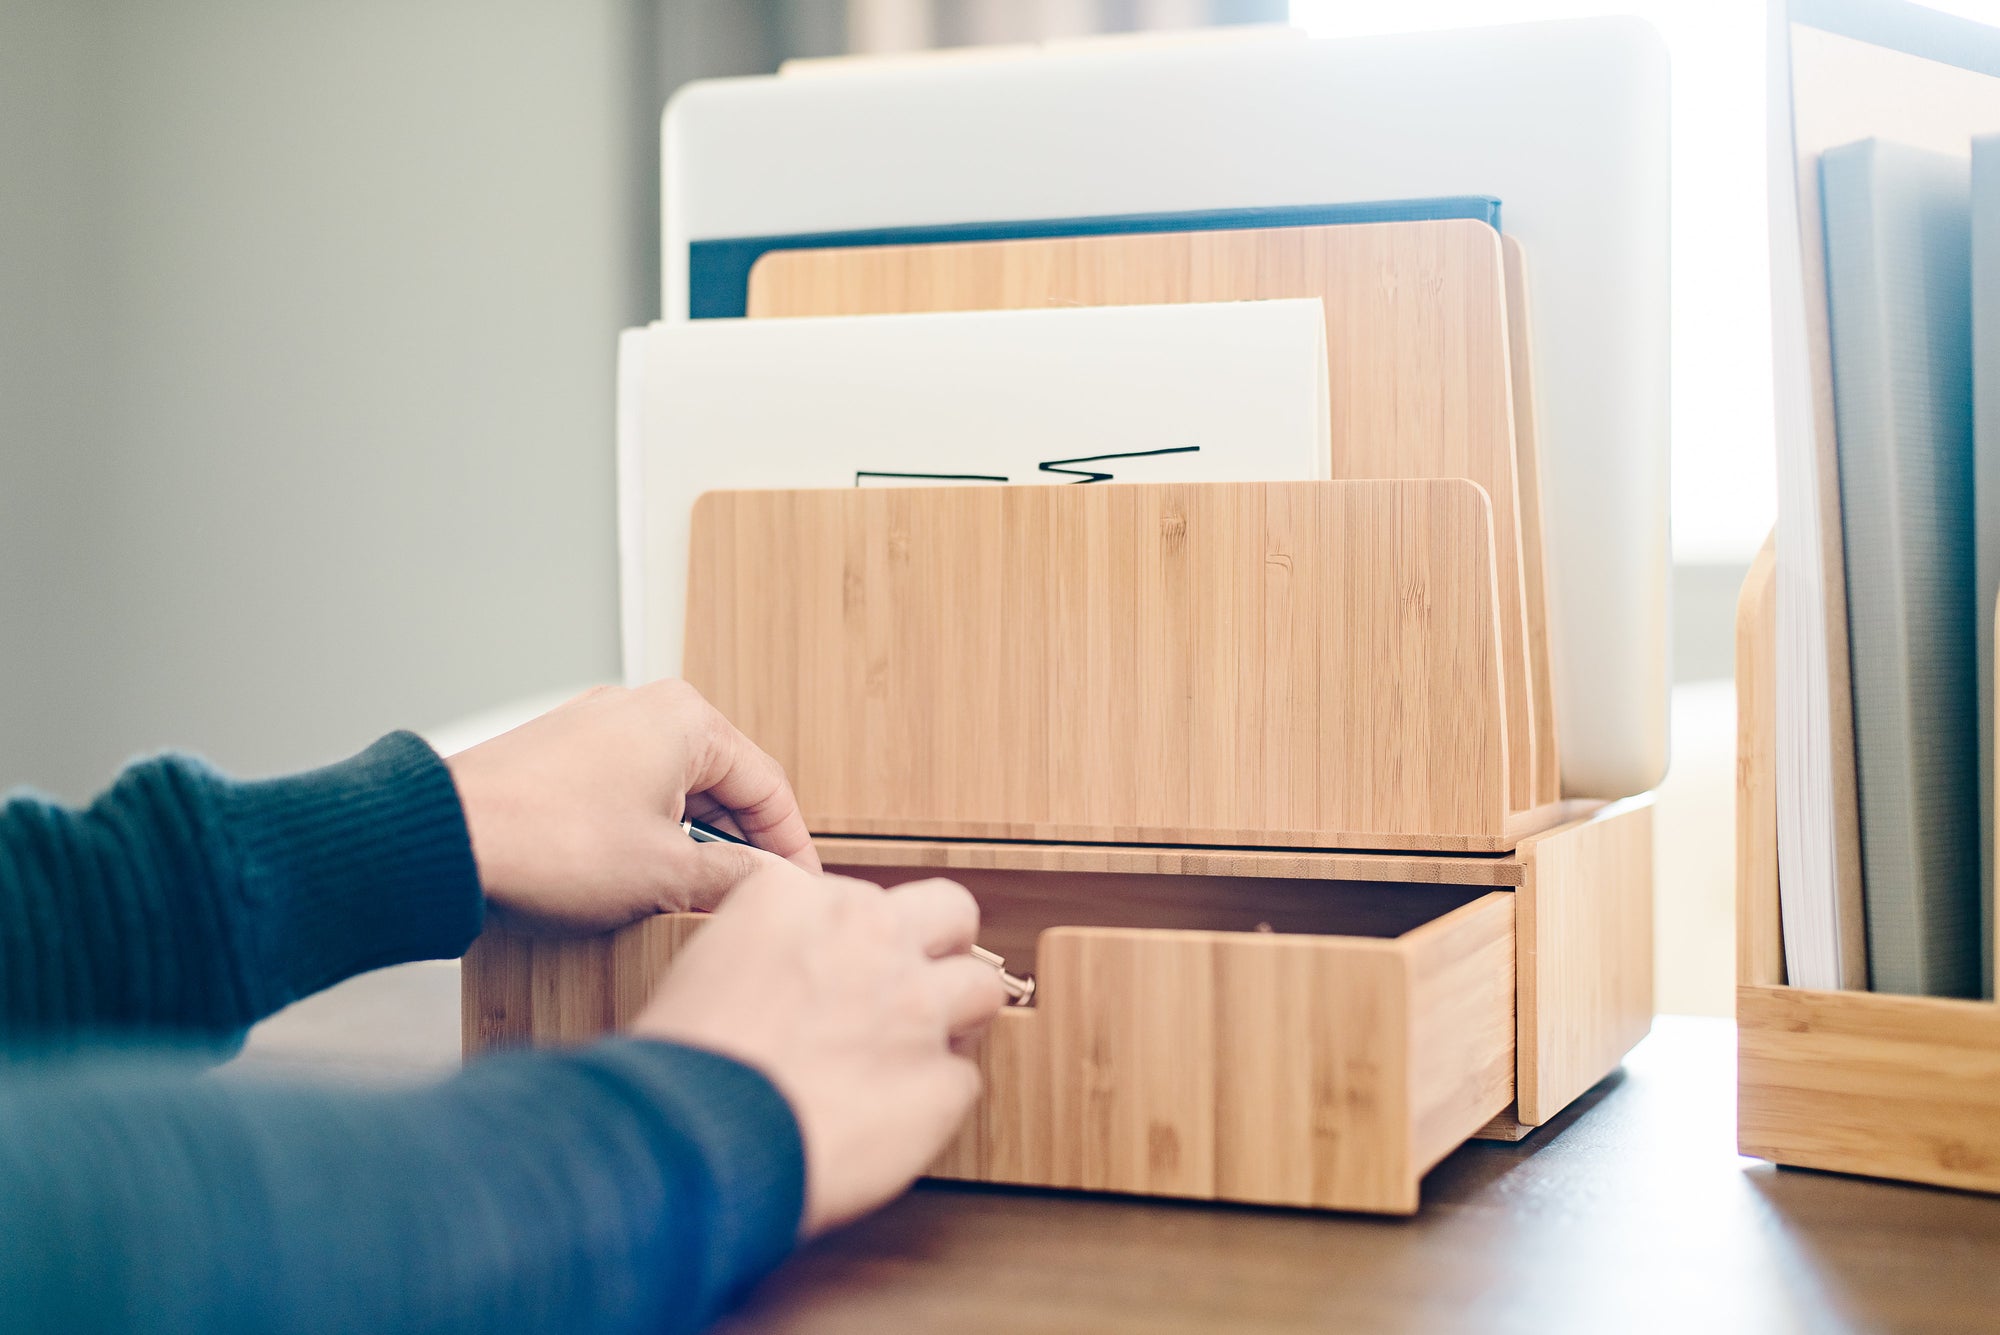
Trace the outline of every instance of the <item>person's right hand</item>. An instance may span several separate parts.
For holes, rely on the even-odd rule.
[[[1007,1000],[996,970],[966,954],[977,934],[979,912],[968,890],[939,878],[884,889],[861,881],[813,876],[776,862],[743,882],[685,948],[634,1025],[633,1033],[713,1050],[759,1068],[788,1100],[801,1129],[808,1175],[803,1233],[809,1237],[865,1214],[904,1190],[947,1143],[972,1106],[981,1086],[977,1068],[952,1045],[990,1020]]]

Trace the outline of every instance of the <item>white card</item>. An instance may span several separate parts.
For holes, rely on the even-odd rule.
[[[629,682],[675,675],[681,670],[691,512],[697,496],[712,490],[911,485],[998,485],[1131,482],[1313,480],[1330,476],[1330,426],[1323,310],[1317,299],[799,319],[665,322],[623,336],[620,359],[620,500],[625,668]]]

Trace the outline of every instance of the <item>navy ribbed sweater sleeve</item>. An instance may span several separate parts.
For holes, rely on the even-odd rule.
[[[0,806],[0,1034],[169,1029],[230,1036],[287,1004],[359,972],[389,964],[460,955],[480,930],[484,902],[450,772],[419,737],[398,732],[341,764],[290,778],[236,783],[191,758],[170,756],[135,764],[98,800],[81,812],[23,795]]]
[[[0,1331],[87,1333],[362,1332],[667,1332],[696,1330],[790,1251],[802,1211],[803,1161],[794,1121],[780,1095],[756,1072],[716,1054],[625,1039],[575,1053],[495,1056],[436,1086],[381,1094],[254,1086],[204,1076],[116,1065],[0,1080]]]
[[[478,930],[482,902],[459,804],[446,767],[416,737],[396,735],[345,764],[290,779],[236,784],[185,758],[143,763],[84,812],[19,798],[0,811],[0,1030],[14,1045],[0,1050],[0,1331],[672,1331],[697,1329],[791,1249],[803,1207],[804,1162],[796,1121],[762,1074],[717,1054],[631,1039],[579,1051],[494,1057],[434,1086],[369,1093],[225,1081],[159,1058],[22,1057],[28,1042],[133,1028],[227,1035],[298,996],[378,964],[458,953]]]

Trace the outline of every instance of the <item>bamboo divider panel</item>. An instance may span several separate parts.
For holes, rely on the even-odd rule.
[[[1571,813],[1564,805],[1510,812],[1487,496],[1469,481],[1420,481],[709,493],[695,508],[686,676],[787,769],[816,834],[1192,846],[1500,851]]]
[[[1469,478],[1492,499],[1503,682],[1510,736],[1509,805],[1531,810],[1560,796],[1539,505],[1530,403],[1524,440],[1513,357],[1526,358],[1525,274],[1516,248],[1510,273],[1499,233],[1482,221],[1448,220],[778,251],[760,257],[749,279],[748,312],[751,317],[828,315],[1318,297],[1326,313],[1332,407],[1332,476],[1341,479]]]
[[[1777,595],[1772,544],[1767,544],[1745,582],[1738,609],[1738,1032],[1738,1143],[1742,1153],[1782,1164],[2000,1193],[2000,1007],[1990,1002],[1797,988],[1783,985],[1776,838],[1775,648]]]

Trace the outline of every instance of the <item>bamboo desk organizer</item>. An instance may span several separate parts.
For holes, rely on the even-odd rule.
[[[934,1174],[1019,1184],[1384,1212],[1413,1212],[1427,1169],[1473,1135],[1519,1139],[1609,1072],[1649,1029],[1652,997],[1650,808],[1646,800],[1510,809],[1489,504],[1471,482],[1430,480],[712,493],[696,506],[685,675],[788,768],[827,866],[888,884],[946,871],[981,899],[983,943],[1038,979],[1034,1006],[1002,1012],[980,1045],[986,1095]],[[466,1048],[582,1041],[629,1018],[700,917],[673,914],[591,941],[534,942],[491,931],[475,945],[464,971]]]
[[[1773,546],[1768,541],[1743,585],[1737,620],[1738,764],[1738,1137],[1741,1153],[1782,1164],[2000,1193],[2000,1007],[1988,1002],[1849,991],[1820,991],[1786,986],[1779,924],[1776,781],[1776,605]]]

